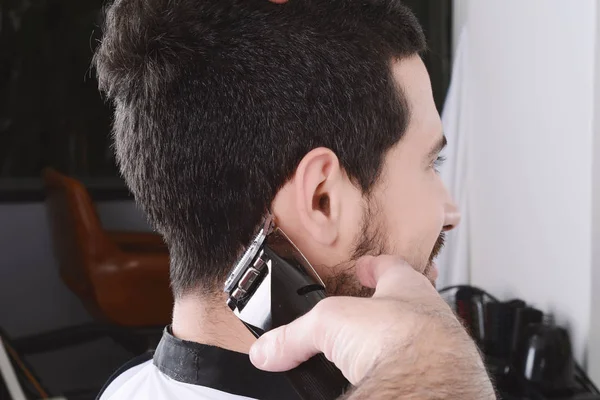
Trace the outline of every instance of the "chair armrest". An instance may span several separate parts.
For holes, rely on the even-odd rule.
[[[98,305],[107,317],[113,322],[123,326],[157,326],[169,323],[173,304],[173,300],[169,278],[169,255],[165,253],[129,253],[121,252],[112,260],[107,260],[101,267],[96,269],[93,274],[93,284]]]
[[[108,234],[111,239],[122,251],[129,252],[147,252],[157,253],[168,252],[168,248],[160,235],[149,232],[138,232],[116,231],[109,231]]]
[[[121,266],[120,273],[125,273],[132,276],[139,274],[150,274],[159,276],[161,279],[169,274],[170,260],[169,254],[163,253],[126,252],[120,256],[121,262]]]

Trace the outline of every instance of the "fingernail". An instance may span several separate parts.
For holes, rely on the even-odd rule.
[[[250,358],[252,363],[257,367],[262,367],[265,365],[267,357],[266,356],[265,346],[260,343],[256,342],[251,348],[250,351]]]

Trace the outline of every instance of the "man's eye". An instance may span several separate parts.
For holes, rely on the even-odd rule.
[[[437,174],[438,173],[441,171],[439,171],[443,164],[446,160],[446,157],[442,156],[438,156],[436,160],[434,161],[433,166],[433,167]]]

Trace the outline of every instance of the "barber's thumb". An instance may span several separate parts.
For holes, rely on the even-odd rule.
[[[279,372],[290,370],[306,361],[319,352],[314,346],[314,341],[311,336],[306,315],[285,326],[280,327],[266,333],[259,338],[250,349],[250,358],[255,367],[266,371]]]
[[[376,257],[372,256],[364,256],[357,261],[356,268],[356,273],[362,285],[371,288],[376,288],[381,280],[388,274],[396,272],[401,268],[410,267],[404,260],[398,257],[389,255],[381,255]]]

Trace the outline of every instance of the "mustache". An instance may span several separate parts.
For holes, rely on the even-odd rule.
[[[431,263],[439,254],[444,247],[445,245],[446,238],[446,234],[445,232],[441,232],[434,246],[430,256],[429,262]]]

